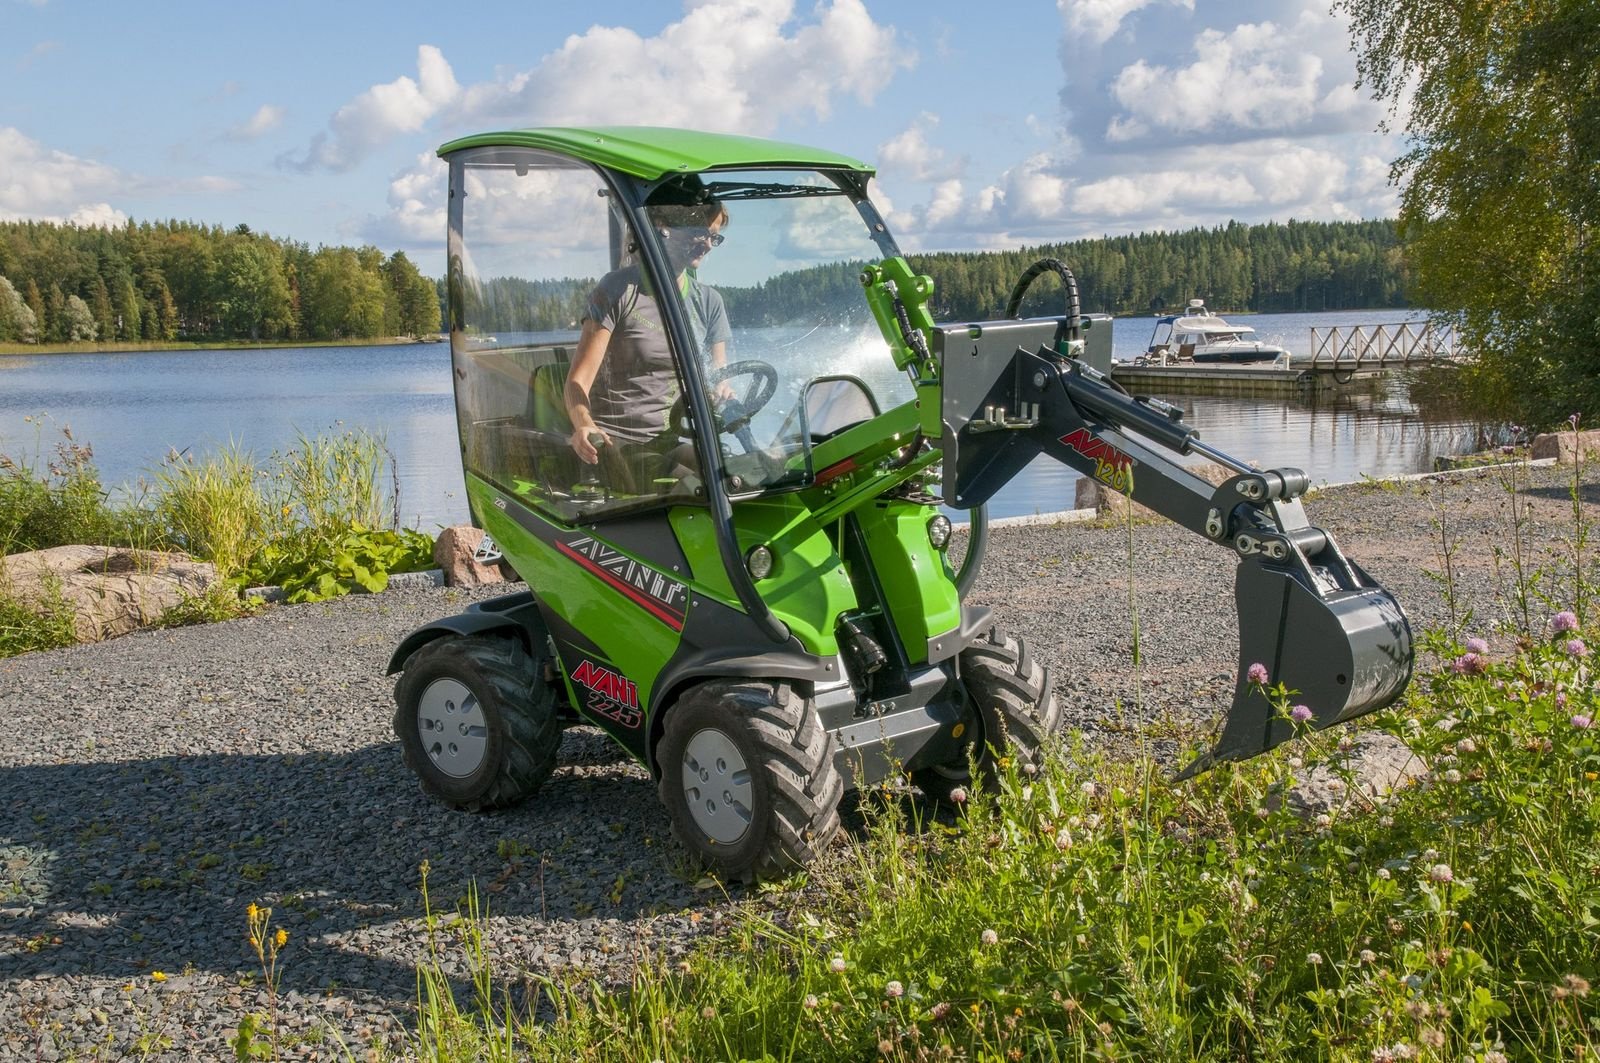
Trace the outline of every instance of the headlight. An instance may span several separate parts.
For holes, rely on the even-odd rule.
[[[757,545],[748,550],[745,556],[745,563],[747,571],[754,580],[762,580],[771,575],[775,567],[775,559],[771,550],[765,545]]]
[[[940,514],[933,517],[927,524],[927,529],[930,542],[933,547],[938,550],[944,550],[948,544],[952,533],[952,526],[950,520],[945,516]]]

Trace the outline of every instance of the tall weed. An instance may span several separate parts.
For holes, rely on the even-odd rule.
[[[393,484],[392,457],[382,436],[357,428],[336,434],[300,435],[296,446],[279,461],[280,489],[299,526],[315,538],[334,539],[353,529],[373,530],[398,527],[398,490]]]
[[[172,453],[155,474],[155,515],[174,545],[194,556],[213,562],[221,579],[228,580],[243,572],[271,529],[270,505],[261,488],[261,474],[251,455],[232,442],[220,452],[200,458]]]
[[[25,601],[17,595],[0,558],[0,658],[15,656],[24,653],[67,646],[77,641],[72,610],[63,598],[58,586],[45,582],[41,596],[34,596]]]
[[[44,429],[46,418],[30,416],[23,420],[35,430],[32,448],[0,453],[0,551],[13,552],[44,549],[69,544],[134,545],[148,534],[147,522],[138,514],[122,512],[109,505],[93,462],[92,446],[77,441],[68,425],[63,427],[49,454],[45,454]]]

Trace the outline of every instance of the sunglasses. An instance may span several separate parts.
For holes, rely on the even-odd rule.
[[[711,232],[709,228],[703,227],[680,227],[663,231],[663,236],[677,236],[692,241],[697,241],[706,243],[713,247],[721,246],[725,239],[724,234]]]

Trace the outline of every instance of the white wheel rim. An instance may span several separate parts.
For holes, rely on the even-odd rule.
[[[487,752],[488,734],[486,717],[477,698],[466,685],[453,678],[439,678],[428,684],[420,696],[417,714],[417,729],[422,746],[432,764],[445,775],[454,778],[467,778],[482,767]]]
[[[686,804],[694,821],[707,836],[718,844],[733,845],[747,834],[752,818],[753,787],[751,773],[743,755],[725,733],[712,727],[695,732],[685,747],[682,760],[682,785]]]

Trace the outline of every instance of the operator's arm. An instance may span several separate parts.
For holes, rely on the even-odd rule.
[[[606,352],[612,333],[589,317],[583,323],[576,356],[569,369],[564,388],[564,401],[573,430],[569,443],[581,461],[595,465],[599,459],[598,452],[588,438],[590,432],[599,431],[606,434],[594,424],[591,412],[589,396]]]

